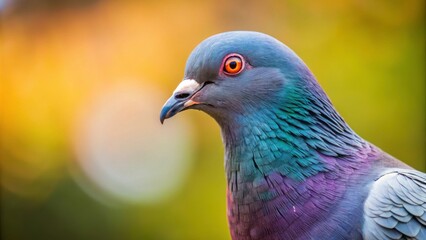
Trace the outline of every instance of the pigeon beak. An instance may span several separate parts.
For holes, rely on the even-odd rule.
[[[191,106],[199,103],[194,101],[190,98],[204,86],[200,84],[196,81],[192,79],[184,79],[178,86],[173,93],[173,94],[167,101],[164,105],[161,111],[160,116],[160,121],[163,125],[164,120],[173,116],[179,112],[185,110]]]

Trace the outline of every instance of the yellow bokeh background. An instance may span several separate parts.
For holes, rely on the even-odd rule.
[[[147,114],[141,125],[157,121],[161,106],[182,78],[186,59],[193,48],[205,38],[216,33],[232,30],[252,30],[267,33],[286,43],[305,61],[349,125],[360,135],[394,156],[421,171],[426,171],[425,132],[425,2],[421,0],[395,1],[337,0],[317,1],[310,0],[224,1],[153,1],[39,0],[2,0],[0,4],[1,21],[0,44],[1,61],[0,70],[0,95],[1,229],[2,239],[229,239],[225,210],[225,177],[223,169],[223,151],[219,129],[215,122],[204,114],[194,111],[185,112],[168,121],[183,121],[192,140],[187,142],[190,160],[181,184],[175,186],[171,194],[154,202],[128,202],[103,195],[96,186],[84,189],[75,175],[84,175],[79,168],[76,143],[80,142],[77,132],[80,120],[90,112],[98,96],[122,86],[141,89],[140,101],[147,102],[158,115]],[[168,151],[166,146],[157,146],[151,151]],[[148,141],[153,136],[147,134],[139,139]]]

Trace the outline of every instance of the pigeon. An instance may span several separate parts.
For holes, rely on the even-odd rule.
[[[187,61],[183,80],[164,105],[160,114],[161,123],[179,112],[189,109],[201,110],[211,116],[219,124],[225,151],[227,214],[231,237],[235,240],[262,239],[426,239],[426,174],[408,166],[357,135],[338,113],[312,73],[301,59],[288,47],[277,39],[262,33],[247,31],[233,31],[214,35],[201,42],[192,52]]]

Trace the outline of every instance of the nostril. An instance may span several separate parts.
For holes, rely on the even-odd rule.
[[[175,96],[176,99],[185,99],[189,97],[191,95],[188,93],[177,93]]]

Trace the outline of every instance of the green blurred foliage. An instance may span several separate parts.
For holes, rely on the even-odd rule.
[[[76,114],[96,92],[129,76],[138,79],[151,79],[150,83],[164,91],[164,96],[170,94],[181,79],[186,59],[193,47],[206,37],[219,32],[231,30],[253,30],[267,33],[283,41],[304,59],[328,94],[338,110],[357,133],[389,153],[420,170],[426,171],[425,131],[425,2],[421,0],[375,1],[360,0],[340,1],[282,1],[278,0],[258,1],[104,1],[64,1],[61,5],[55,1],[20,1],[2,10],[0,41],[2,60],[0,93],[1,109],[1,142],[0,146],[2,191],[1,198],[1,239],[228,239],[225,204],[225,179],[223,169],[223,151],[218,127],[214,121],[204,114],[189,111],[175,116],[190,121],[196,133],[194,165],[186,181],[173,197],[153,205],[132,204],[106,205],[91,198],[72,180],[69,168],[75,160],[72,143],[73,128]]]

